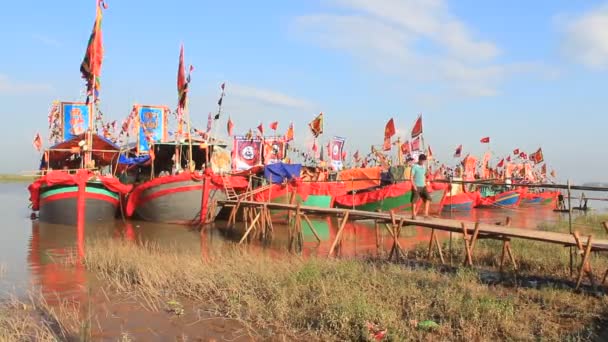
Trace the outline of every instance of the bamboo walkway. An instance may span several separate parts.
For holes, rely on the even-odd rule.
[[[582,238],[577,231],[572,234],[511,227],[509,217],[504,224],[495,225],[436,218],[412,219],[410,215],[396,214],[392,212],[374,212],[345,209],[310,207],[293,204],[271,203],[240,200],[227,200],[216,203],[220,206],[232,208],[228,223],[229,228],[236,223],[237,213],[242,208],[246,230],[239,243],[243,243],[253,231],[263,237],[272,234],[273,226],[270,210],[282,210],[287,212],[289,218],[290,248],[302,244],[302,220],[307,222],[318,241],[321,241],[308,216],[331,216],[340,219],[339,228],[329,250],[328,256],[332,256],[337,246],[341,243],[343,231],[348,221],[366,220],[374,221],[377,238],[381,225],[387,230],[393,239],[389,260],[399,260],[404,253],[399,241],[401,230],[408,225],[432,229],[427,256],[430,259],[436,249],[442,263],[445,263],[441,246],[436,231],[454,232],[462,234],[464,246],[464,265],[473,266],[475,243],[480,239],[490,239],[502,241],[500,270],[502,270],[507,257],[516,271],[517,265],[510,243],[511,239],[520,239],[561,245],[565,247],[574,247],[582,258],[578,267],[577,289],[580,285],[585,274],[595,287],[595,283],[590,260],[591,252],[608,252],[608,239],[594,239],[592,235]],[[602,285],[606,282],[608,275],[608,269],[602,277]]]

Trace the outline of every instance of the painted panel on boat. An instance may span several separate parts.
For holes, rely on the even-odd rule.
[[[65,141],[73,138],[86,132],[92,119],[92,109],[90,104],[75,102],[61,102],[61,119],[62,139]]]

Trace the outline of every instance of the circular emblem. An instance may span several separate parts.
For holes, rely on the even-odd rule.
[[[332,154],[335,156],[337,156],[339,152],[339,148],[337,144],[334,144],[333,147]]]
[[[253,147],[251,146],[248,146],[244,147],[241,153],[242,158],[249,161],[254,159],[255,157],[255,152]]]
[[[273,143],[275,144],[272,144],[272,154],[277,155],[279,154],[279,145],[277,143]]]

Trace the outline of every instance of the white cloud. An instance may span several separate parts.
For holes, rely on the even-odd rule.
[[[0,74],[0,94],[17,94],[36,93],[49,91],[52,89],[51,85],[44,83],[30,83],[17,81],[10,79],[7,75]]]
[[[565,18],[559,21],[563,26],[564,38],[562,42],[562,48],[566,54],[578,62],[595,69],[608,69],[608,4],[602,6],[576,17]]]
[[[501,64],[495,61],[501,50],[492,42],[476,38],[471,29],[461,20],[451,13],[444,0],[329,0],[340,9],[341,13],[325,13],[301,16],[296,18],[295,23],[296,32],[303,38],[323,47],[347,52],[365,67],[371,67],[382,72],[405,79],[439,83],[460,94],[475,96],[492,96],[498,93],[498,85],[505,79],[515,73],[544,71],[546,68],[538,64]]]
[[[54,39],[44,35],[38,34],[33,34],[31,38],[45,45],[53,47],[59,47],[61,46],[60,42]]]
[[[256,102],[262,103],[267,105],[294,108],[306,108],[311,106],[311,103],[305,100],[294,97],[275,91],[248,86],[235,84],[229,84],[227,87],[227,98],[232,97],[246,99]]]

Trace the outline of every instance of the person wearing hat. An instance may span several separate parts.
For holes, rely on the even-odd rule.
[[[430,195],[426,186],[426,170],[425,165],[427,158],[425,154],[420,154],[418,157],[418,162],[412,166],[411,177],[412,189],[413,193],[412,200],[412,219],[416,219],[417,214],[419,209],[417,203],[420,198],[424,205],[424,216],[427,217],[429,216],[430,199]]]

